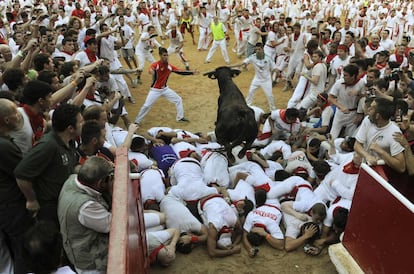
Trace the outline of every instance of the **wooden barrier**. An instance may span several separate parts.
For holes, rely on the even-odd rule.
[[[139,180],[130,180],[129,175],[129,169],[128,152],[126,148],[118,148],[116,155],[115,179],[112,202],[112,218],[110,235],[107,274],[125,274],[148,273],[149,263],[147,259],[147,252],[145,232],[145,227],[143,219],[143,209],[140,200]]]
[[[350,266],[354,259],[364,273],[412,273],[414,264],[412,261],[411,247],[414,247],[414,238],[412,234],[414,230],[414,204],[389,183],[390,182],[399,187],[407,194],[412,193],[414,188],[413,181],[410,188],[408,182],[413,179],[400,174],[398,177],[387,177],[393,174],[382,167],[376,167],[376,171],[364,164],[361,169],[350,212],[342,243],[351,257],[349,261]],[[353,273],[351,269],[346,270],[338,269],[339,273]],[[347,268],[348,263],[344,263],[343,267]],[[330,248],[330,256],[333,252]]]

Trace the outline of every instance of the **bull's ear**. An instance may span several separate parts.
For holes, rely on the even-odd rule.
[[[233,69],[232,68],[231,73],[232,77],[234,77],[238,76],[241,72],[241,70]]]
[[[208,76],[209,78],[215,80],[213,79],[217,79],[217,77],[216,77],[215,73],[209,73]]]

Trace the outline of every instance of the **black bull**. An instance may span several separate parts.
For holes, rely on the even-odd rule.
[[[249,150],[258,133],[258,128],[255,119],[254,111],[246,104],[244,96],[231,78],[240,74],[240,70],[232,69],[228,67],[218,67],[214,71],[203,73],[211,79],[217,79],[218,81],[220,96],[219,94],[218,102],[217,119],[215,125],[215,131],[217,142],[224,146],[229,160],[234,161],[232,150],[235,146],[243,144],[243,147],[238,154],[238,158],[242,158],[245,154],[246,150]]]

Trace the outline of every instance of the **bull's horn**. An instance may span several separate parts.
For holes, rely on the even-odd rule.
[[[210,74],[215,72],[215,70],[211,70],[213,71],[210,71],[203,73],[203,76],[206,76]]]

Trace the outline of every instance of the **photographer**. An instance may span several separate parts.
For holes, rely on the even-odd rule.
[[[102,273],[106,269],[111,218],[110,205],[101,197],[105,194],[112,195],[112,190],[114,182],[114,171],[111,163],[100,157],[93,156],[87,159],[80,169],[78,174],[71,175],[65,183],[60,194],[58,202],[58,214],[64,246],[68,259],[75,267],[78,273]]]

